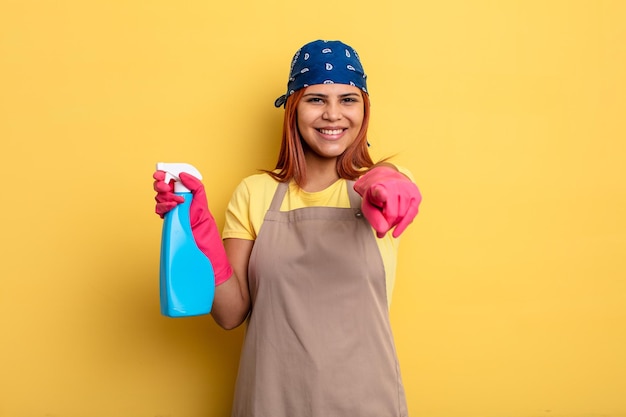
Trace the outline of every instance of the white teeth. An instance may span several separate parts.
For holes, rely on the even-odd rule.
[[[337,135],[341,133],[342,133],[343,130],[341,129],[330,130],[324,129],[320,129],[320,131],[322,134],[331,135]]]

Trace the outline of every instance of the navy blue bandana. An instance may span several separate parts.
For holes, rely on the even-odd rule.
[[[299,89],[318,84],[345,84],[355,86],[367,93],[366,76],[357,53],[353,48],[339,41],[330,41],[316,40],[305,45],[297,51],[292,60],[288,85],[286,94],[278,98],[275,102],[276,108],[284,105],[288,97]]]

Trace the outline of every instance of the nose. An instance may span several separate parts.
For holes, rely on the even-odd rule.
[[[341,109],[338,103],[330,102],[325,106],[323,117],[324,120],[333,121],[340,120],[342,117]]]

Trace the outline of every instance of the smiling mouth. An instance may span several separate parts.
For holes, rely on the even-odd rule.
[[[344,130],[345,129],[316,129],[321,133],[327,135],[337,135],[341,134]]]

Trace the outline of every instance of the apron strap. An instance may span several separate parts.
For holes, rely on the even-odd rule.
[[[350,180],[346,180],[346,184],[350,201],[350,205],[352,209],[356,209],[360,211],[361,205],[361,197],[354,189],[354,185],[355,181]]]
[[[269,209],[271,211],[280,211],[280,207],[282,203],[284,197],[288,188],[288,182],[279,182],[278,187],[274,195],[271,203]]]

